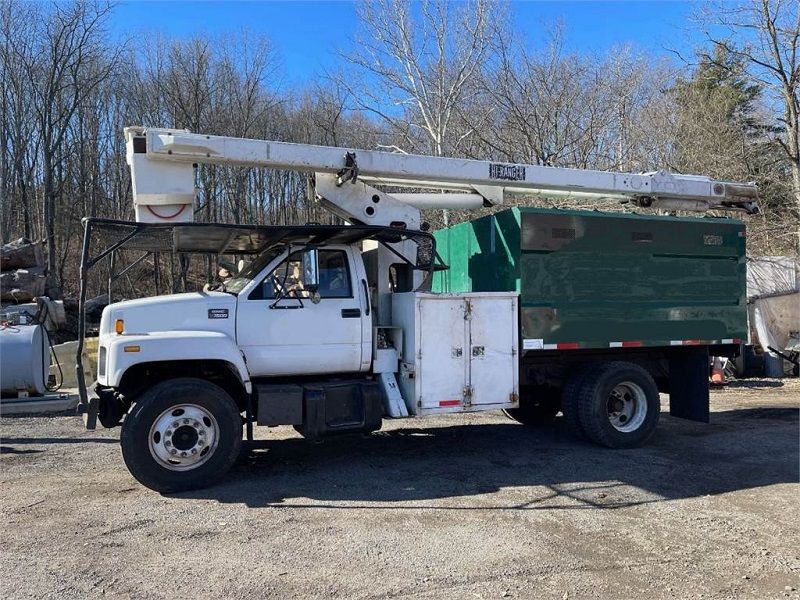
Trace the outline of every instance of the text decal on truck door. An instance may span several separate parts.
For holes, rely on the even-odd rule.
[[[213,308],[208,310],[208,319],[225,319],[229,318],[229,310],[220,308]]]
[[[525,166],[519,165],[495,163],[490,163],[489,168],[489,177],[492,179],[497,179],[515,181],[524,181],[526,177],[526,171]]]

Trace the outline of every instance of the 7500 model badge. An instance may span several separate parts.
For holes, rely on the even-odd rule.
[[[220,308],[212,308],[208,310],[208,319],[225,319],[229,318],[229,310]]]

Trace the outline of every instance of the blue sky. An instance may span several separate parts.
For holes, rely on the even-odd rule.
[[[142,31],[158,31],[168,37],[187,37],[193,34],[237,31],[245,28],[253,32],[266,34],[273,42],[283,61],[285,81],[297,84],[337,64],[336,49],[347,49],[357,27],[355,4],[344,0],[326,2],[320,1],[227,2],[155,1],[124,1],[116,7],[111,24],[112,34],[136,38],[135,34]],[[689,2],[644,1],[563,1],[559,2],[528,1],[511,3],[515,28],[533,43],[541,41],[548,25],[558,21],[565,25],[569,45],[575,50],[604,52],[615,46],[630,43],[646,51],[664,55],[671,48],[686,54],[701,40],[690,32],[689,19],[694,5]]]

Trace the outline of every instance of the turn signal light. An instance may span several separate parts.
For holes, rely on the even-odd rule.
[[[115,322],[115,332],[118,334],[122,334],[124,330],[124,321],[121,319],[117,319]]]
[[[133,346],[124,346],[123,348],[124,352],[128,353],[129,352],[140,352],[140,346],[136,345],[135,346],[131,345]]]

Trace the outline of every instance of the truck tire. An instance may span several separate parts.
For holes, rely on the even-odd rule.
[[[644,369],[636,364],[625,362],[610,362],[593,369],[587,373],[577,397],[578,403],[579,422],[586,436],[595,443],[611,448],[631,448],[643,445],[654,433],[660,414],[660,403],[658,389],[651,375]]]
[[[584,364],[576,367],[569,373],[562,391],[561,406],[562,413],[569,432],[578,439],[586,439],[586,434],[580,420],[579,405],[578,401],[580,392],[586,380],[598,366],[594,364]]]
[[[192,378],[175,378],[158,383],[138,398],[123,422],[121,440],[123,458],[131,474],[143,485],[161,493],[167,493],[197,489],[209,486],[224,476],[238,458],[242,442],[242,419],[237,405],[227,392],[218,386],[205,380]]]
[[[513,409],[507,409],[503,411],[509,418],[527,426],[536,426],[548,424],[554,420],[560,409],[560,403],[559,390],[552,388],[545,388],[539,387],[525,392],[521,391],[519,408]]]

